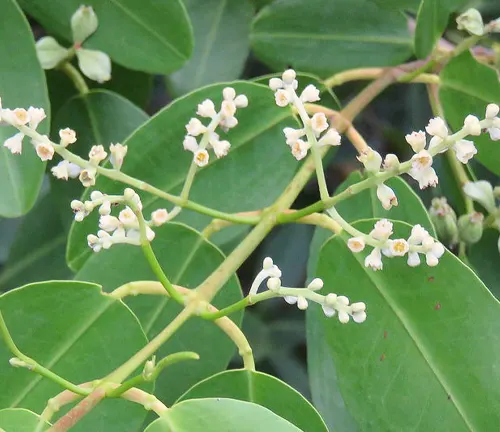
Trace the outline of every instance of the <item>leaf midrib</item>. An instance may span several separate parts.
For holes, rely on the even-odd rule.
[[[398,45],[411,45],[411,39],[409,38],[384,36],[378,36],[374,35],[370,36],[361,36],[356,34],[350,35],[328,34],[323,33],[319,34],[315,33],[294,33],[278,32],[274,33],[268,32],[255,32],[251,34],[252,39],[278,38],[281,39],[310,39],[332,41],[354,42],[371,43],[382,43]]]

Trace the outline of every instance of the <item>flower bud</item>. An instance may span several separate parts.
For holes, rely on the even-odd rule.
[[[449,246],[456,244],[458,240],[458,235],[457,218],[456,214],[452,208],[447,202],[446,198],[442,197],[443,198],[433,198],[429,212],[430,218],[435,228],[439,239]]]
[[[43,69],[47,70],[55,68],[56,66],[68,56],[68,50],[63,47],[52,37],[48,36],[43,37],[36,42],[36,53],[39,61]]]
[[[111,79],[111,61],[108,55],[100,51],[84,49],[78,49],[76,53],[80,70],[86,77],[99,83],[105,82]]]
[[[458,219],[458,228],[459,236],[460,240],[468,244],[476,243],[481,239],[483,231],[483,225],[484,215],[478,212],[474,212],[474,213],[463,215]]]
[[[477,9],[470,8],[465,12],[457,17],[456,21],[458,30],[464,30],[473,35],[480,36],[484,35],[484,26],[482,18],[480,13]]]
[[[76,44],[80,44],[82,43],[97,30],[98,24],[98,20],[96,15],[92,7],[83,5],[71,16],[71,25],[73,41]]]

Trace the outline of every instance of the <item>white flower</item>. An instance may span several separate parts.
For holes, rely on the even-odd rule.
[[[55,151],[53,146],[48,142],[37,142],[36,145],[36,152],[40,159],[43,161],[51,160],[53,158],[54,152]]]
[[[444,254],[445,250],[444,246],[440,243],[438,242],[434,242],[431,248],[426,254],[426,262],[428,266],[435,266],[437,265],[439,260],[443,254]]]
[[[353,319],[356,323],[361,323],[365,321],[366,319],[366,306],[364,302],[357,302],[351,304],[351,315]]]
[[[311,122],[310,124],[313,131],[316,135],[318,138],[322,131],[324,131],[329,127],[328,122],[325,114],[321,112],[319,113],[315,113],[312,117],[310,121]]]
[[[59,132],[60,140],[60,144],[65,147],[76,142],[76,132],[73,130],[69,128],[64,128],[66,129],[61,129]]]
[[[288,91],[283,89],[278,89],[275,93],[275,100],[276,104],[280,107],[285,107],[291,102],[291,98]]]
[[[297,299],[297,305],[298,309],[302,310],[306,310],[308,306],[308,302],[307,299],[301,296],[300,295]]]
[[[89,159],[91,163],[97,165],[107,157],[107,153],[102,145],[93,145],[89,153]]]
[[[162,208],[163,209],[158,209],[152,212],[151,215],[151,219],[152,223],[156,226],[160,226],[167,222],[168,220],[168,212],[166,209]]]
[[[408,254],[407,264],[411,267],[415,267],[417,266],[421,263],[419,255],[417,252],[411,252],[411,250]]]
[[[383,163],[384,169],[389,170],[396,170],[400,167],[400,162],[397,156],[394,154],[389,153],[386,156]]]
[[[296,72],[292,69],[287,69],[282,75],[282,79],[284,84],[287,85],[293,85],[293,83],[296,77]]]
[[[385,210],[390,210],[394,206],[398,206],[398,201],[396,196],[394,192],[391,188],[386,185],[382,183],[382,184],[378,185],[377,190],[377,196],[382,205]]]
[[[81,182],[84,187],[89,187],[95,185],[96,179],[96,169],[94,168],[86,168],[81,171],[79,177],[80,182]]]
[[[341,137],[337,130],[333,128],[329,128],[326,132],[320,139],[318,142],[318,146],[323,146],[327,145],[334,146],[339,146],[341,143]]]
[[[47,117],[43,108],[35,108],[31,106],[30,106],[27,112],[30,120],[29,121],[29,127],[34,130],[36,130],[36,129],[40,123],[42,121]]]
[[[296,142],[291,145],[291,150],[292,154],[298,161],[302,159],[306,156],[309,149],[310,148],[309,143],[302,141],[304,140],[298,139]]]
[[[108,215],[110,215],[111,211],[111,203],[108,199],[107,201],[104,201],[99,208],[99,214],[103,216]]]
[[[464,128],[467,133],[474,136],[478,136],[481,135],[481,127],[479,119],[475,116],[471,115],[469,115],[465,118],[464,123]]]
[[[485,30],[483,21],[481,15],[479,11],[473,8],[469,8],[468,10],[460,15],[456,18],[457,28],[459,30],[464,30],[473,35],[480,36],[484,34]]]
[[[262,267],[264,270],[268,270],[272,268],[273,268],[274,264],[272,258],[270,257],[266,257],[263,261]]]
[[[95,190],[91,192],[90,197],[92,201],[96,201],[101,199],[104,198],[104,194],[101,192],[97,190]]]
[[[206,132],[207,128],[203,125],[199,119],[195,118],[191,118],[187,125],[185,126],[187,131],[189,135],[196,136],[197,136]]]
[[[196,114],[202,117],[211,118],[212,118],[217,115],[214,103],[210,99],[206,99],[200,104],[198,104],[198,108]]]
[[[433,136],[435,137],[432,137],[429,143],[428,149],[429,151],[441,145],[443,141],[443,139],[437,136]],[[439,151],[439,153],[444,153],[448,150],[446,146],[444,148]]]
[[[432,166],[433,160],[433,159],[430,153],[426,150],[422,150],[417,153],[411,158],[412,169],[415,171],[422,171]]]
[[[119,228],[121,226],[121,222],[120,221],[117,217],[109,215],[102,215],[99,220],[99,227],[103,230],[107,231],[108,232],[112,232]]]
[[[365,267],[369,267],[373,270],[375,271],[380,270],[383,268],[383,264],[381,258],[381,252],[380,248],[375,247],[372,251],[365,259],[364,263]]]
[[[362,251],[365,247],[365,242],[363,238],[361,237],[353,237],[348,239],[347,244],[348,247],[352,252],[357,253]]]
[[[404,256],[409,250],[409,246],[408,242],[404,239],[395,239],[389,241],[389,249],[391,253],[392,256]]]
[[[310,84],[308,85],[307,85],[303,91],[300,96],[301,101],[305,103],[310,102],[315,102],[320,100],[319,91],[314,85]]]
[[[244,108],[248,106],[248,99],[246,96],[246,95],[241,94],[235,97],[234,102],[237,108]]]
[[[194,137],[190,135],[186,135],[183,142],[183,146],[185,150],[193,152],[193,153],[197,151],[199,147],[198,143],[195,137]]]
[[[20,132],[9,138],[4,142],[3,146],[7,148],[11,151],[12,154],[21,154],[22,152],[22,146],[23,140],[25,135],[24,134]]]
[[[22,108],[17,108],[13,110],[6,109],[2,111],[2,118],[9,123],[16,126],[25,125],[30,121],[30,117],[28,112]]]
[[[223,100],[221,104],[221,113],[223,118],[232,117],[235,115],[236,111],[236,106],[233,100]]]
[[[203,167],[207,165],[209,161],[209,156],[208,152],[204,149],[199,149],[194,152],[194,157],[193,159],[194,163],[200,167]]]
[[[51,172],[56,178],[64,180],[68,180],[69,177],[74,178],[78,176],[80,172],[80,168],[76,165],[69,162],[65,160],[63,160],[56,165],[51,168]],[[77,169],[76,171],[75,166]]]
[[[487,128],[488,134],[489,132],[490,138],[491,140],[496,141],[500,140],[500,128],[494,127],[489,127],[491,128]]]
[[[219,124],[224,131],[226,132],[230,129],[235,127],[238,123],[238,122],[237,118],[233,116],[225,117],[223,116],[220,121]]]
[[[269,87],[274,91],[278,91],[276,90],[281,89],[285,86],[284,85],[283,81],[279,78],[271,78],[269,81]]]
[[[369,147],[361,155],[356,158],[364,165],[366,170],[370,172],[379,172],[382,162],[382,158],[380,154]]]
[[[412,177],[419,182],[420,189],[424,189],[430,186],[435,187],[438,183],[438,178],[435,171],[431,166],[422,170],[410,169],[408,174]]]
[[[319,278],[316,278],[312,280],[307,287],[309,289],[313,291],[317,291],[322,289],[324,285],[324,284],[323,280]]]
[[[426,145],[426,137],[425,132],[421,131],[416,132],[414,131],[410,134],[406,134],[405,138],[408,143],[412,148],[415,153],[417,153],[424,149]]]
[[[416,245],[421,244],[424,240],[425,239],[430,236],[427,230],[422,227],[422,226],[418,224],[414,226],[413,225],[411,232],[408,242],[412,245]]]
[[[100,243],[99,239],[96,235],[92,234],[89,234],[87,237],[88,246],[95,252],[97,253],[98,252],[102,249],[102,245]]]
[[[298,298],[294,296],[283,296],[284,300],[289,304],[293,305],[293,304],[297,303]]]
[[[231,87],[227,87],[223,89],[223,99],[227,101],[232,101],[235,99],[236,95],[235,89]]]
[[[469,182],[464,185],[463,189],[466,195],[475,201],[479,203],[490,213],[494,213],[496,209],[495,198],[492,185],[489,182],[482,180],[475,182]]]
[[[286,143],[287,145],[291,145],[294,143],[303,136],[305,135],[305,130],[303,129],[294,129],[289,127],[285,127],[283,130],[286,139]]]
[[[477,150],[473,142],[468,140],[463,139],[456,142],[453,146],[453,148],[456,154],[457,159],[464,164],[467,164],[470,159],[476,154],[477,154]]]
[[[385,241],[392,235],[393,231],[393,226],[392,222],[391,222],[386,219],[382,219],[377,221],[374,225],[374,229],[370,232],[370,236],[376,240]]]
[[[446,138],[448,135],[448,129],[443,119],[439,117],[436,117],[431,119],[426,127],[426,130],[428,134],[433,136],[437,136],[441,138]]]
[[[119,170],[120,170],[123,164],[123,162],[128,150],[128,146],[117,143],[118,144],[110,144],[110,161],[114,169]]]
[[[274,291],[278,291],[281,287],[281,281],[279,278],[275,277],[270,277],[267,281],[267,286],[269,290]]]
[[[138,226],[138,222],[137,217],[130,207],[126,207],[125,209],[121,210],[118,217],[119,221],[123,224],[124,227],[129,228],[135,228]]]
[[[487,119],[492,119],[496,117],[499,113],[500,111],[500,107],[496,104],[495,104],[491,103],[493,104],[488,104],[486,108],[485,117]]]
[[[218,159],[227,155],[231,146],[231,145],[228,140],[224,140],[222,141],[212,141],[211,144],[215,154]]]

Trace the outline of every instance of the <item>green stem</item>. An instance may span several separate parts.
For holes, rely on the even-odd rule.
[[[398,79],[398,82],[404,83],[413,81],[416,77],[427,71],[431,69],[437,64],[437,60],[433,59],[432,59],[417,69],[404,75]]]
[[[81,95],[85,95],[90,91],[83,77],[79,71],[68,61],[67,61],[58,66],[61,71],[65,73],[73,83],[75,87]]]
[[[6,344],[9,349],[19,361],[12,359],[12,362],[14,366],[26,368],[33,372],[45,377],[72,392],[83,396],[88,395],[90,391],[83,389],[58,375],[37,363],[36,361],[22,353],[16,345],[9,332],[5,321],[1,312],[0,313],[0,331]]]

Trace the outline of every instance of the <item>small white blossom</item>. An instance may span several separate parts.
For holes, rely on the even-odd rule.
[[[307,299],[301,296],[300,295],[297,299],[297,305],[298,309],[302,310],[306,310],[308,306],[308,302]]]
[[[409,174],[413,178],[418,181],[420,189],[424,189],[428,187],[435,187],[438,183],[438,179],[437,175],[435,171],[432,167],[428,167],[428,168],[421,170],[410,169]]]
[[[232,116],[227,117],[223,116],[220,121],[219,124],[221,128],[224,132],[226,132],[230,129],[235,127],[238,123],[238,121],[236,117]]]
[[[55,151],[53,146],[48,142],[43,141],[45,142],[37,142],[36,145],[35,149],[37,154],[42,161],[52,160]]]
[[[496,127],[489,127],[491,128],[487,128],[488,134],[489,132],[490,138],[491,140],[496,141],[500,140],[500,128]]]
[[[279,278],[275,277],[270,277],[267,281],[267,286],[269,290],[274,291],[278,291],[281,287],[281,281]]]
[[[315,278],[308,284],[307,288],[313,291],[318,291],[322,289],[324,285],[324,284],[323,280],[319,278]]]
[[[298,139],[296,142],[291,145],[291,150],[292,154],[298,161],[304,158],[307,154],[310,147],[309,143],[302,140],[303,139]]]
[[[47,117],[43,108],[35,108],[31,106],[30,105],[27,112],[30,120],[29,121],[29,127],[34,130],[36,130],[36,129],[40,123],[42,121]]]
[[[218,159],[227,155],[231,146],[231,145],[228,140],[223,140],[221,141],[213,141],[211,144],[215,154]]]
[[[289,127],[285,127],[283,130],[286,140],[286,144],[290,146],[303,136],[304,136],[306,132],[305,131],[304,129],[294,129]]]
[[[284,296],[283,298],[287,303],[292,305],[297,303],[298,298],[294,296]]]
[[[227,87],[223,89],[223,99],[227,101],[232,101],[235,99],[236,95],[235,89],[231,87]]]
[[[89,234],[87,237],[87,242],[89,247],[96,253],[101,251],[102,250],[102,246],[99,239],[96,235],[92,234]]]
[[[223,118],[233,117],[235,115],[236,111],[236,106],[233,100],[223,100],[221,104],[221,113]]]
[[[441,138],[446,138],[448,135],[448,129],[443,119],[439,117],[434,117],[436,118],[431,119],[426,127],[426,130],[428,134],[433,136],[437,136]]]
[[[264,270],[268,270],[272,268],[273,268],[274,264],[272,258],[270,257],[266,257],[263,261],[262,267]]]
[[[389,248],[392,256],[404,256],[409,250],[409,246],[408,242],[404,239],[395,239],[389,241]]]
[[[320,139],[318,142],[318,146],[323,146],[327,145],[334,146],[339,146],[341,143],[341,137],[337,130],[333,128],[329,128],[326,132]]]
[[[3,146],[10,150],[12,154],[21,154],[22,152],[22,146],[23,140],[25,135],[24,134],[20,132],[9,138],[4,142]]]
[[[465,118],[464,123],[464,128],[467,133],[474,136],[478,136],[481,135],[481,127],[479,119],[475,116],[471,115],[469,115]]]
[[[195,137],[206,132],[207,128],[203,125],[199,119],[195,118],[191,118],[187,125],[185,126],[187,131],[189,135],[195,136]]]
[[[166,223],[168,220],[169,215],[167,210],[163,208],[164,209],[158,209],[152,212],[151,215],[151,219],[152,223],[156,226],[160,226]]]
[[[500,111],[500,107],[496,104],[495,104],[491,103],[493,104],[488,104],[486,108],[485,117],[487,119],[492,119],[496,117],[499,113]]]
[[[205,99],[201,104],[198,104],[198,108],[196,114],[202,117],[208,118],[212,118],[216,116],[217,114],[215,110],[215,106],[213,102],[209,99]]]
[[[393,231],[393,226],[392,222],[391,222],[386,219],[382,219],[377,221],[374,225],[374,229],[370,232],[370,236],[376,240],[385,241],[392,235]]]
[[[118,144],[110,144],[110,161],[114,169],[119,170],[120,170],[123,164],[125,156],[126,156],[128,150],[128,146],[117,143]]]
[[[276,104],[280,107],[285,107],[292,101],[290,95],[288,91],[283,89],[278,89],[275,93],[275,100]]]
[[[199,149],[194,152],[194,157],[193,159],[194,163],[200,167],[203,167],[207,165],[209,161],[209,156],[208,152],[204,149]]]
[[[421,262],[419,255],[417,252],[409,252],[408,255],[407,262],[408,266],[413,267],[419,266]]]
[[[99,228],[103,230],[108,232],[112,232],[119,228],[121,226],[121,222],[120,221],[117,217],[109,215],[102,215],[99,220]]]
[[[127,207],[121,211],[120,212],[118,218],[125,228],[135,228],[138,226],[138,222],[137,217],[130,207]]]
[[[408,242],[412,245],[417,245],[422,243],[424,239],[425,239],[430,236],[429,235],[428,231],[420,225],[418,224],[412,227],[410,238],[409,236]]]
[[[70,206],[74,213],[75,214],[74,218],[76,222],[81,222],[89,213],[89,212],[85,207],[84,203],[78,200],[72,200]]]
[[[314,85],[310,84],[305,87],[300,96],[301,101],[305,103],[310,102],[315,102],[320,100],[320,92]]]
[[[397,170],[400,166],[400,162],[397,156],[394,154],[388,153],[390,154],[387,154],[384,160],[383,165],[384,169],[391,171],[393,170]]]
[[[394,206],[398,206],[398,201],[396,196],[393,190],[388,186],[382,183],[382,184],[378,185],[377,190],[377,196],[382,205],[385,210],[390,210]]]
[[[107,157],[107,153],[102,145],[93,145],[89,153],[89,159],[92,164],[97,165],[101,162]]]
[[[186,135],[183,142],[183,146],[185,150],[193,152],[193,153],[197,151],[199,147],[198,143],[195,137],[194,137],[190,135]]]
[[[485,29],[481,14],[479,11],[473,8],[469,8],[469,9],[460,15],[456,18],[457,28],[459,30],[464,30],[473,35],[480,36],[484,35]]]
[[[494,213],[496,210],[495,198],[493,188],[489,181],[481,180],[476,182],[468,182],[463,186],[463,190],[468,197],[479,203],[490,213]]]
[[[287,69],[282,75],[282,79],[284,84],[287,85],[293,85],[293,83],[296,78],[296,72],[292,69]]]
[[[470,159],[476,154],[477,154],[477,150],[473,142],[469,140],[462,139],[456,142],[453,146],[453,148],[456,154],[457,159],[464,164],[467,164]]]
[[[76,142],[77,138],[76,137],[76,132],[73,130],[69,128],[64,128],[66,129],[61,129],[59,132],[60,140],[60,144],[65,147]]]
[[[80,182],[81,182],[84,187],[89,187],[95,185],[96,179],[96,169],[94,168],[86,168],[81,171],[79,177]]]
[[[21,108],[17,108],[13,110],[7,109],[2,110],[2,119],[7,122],[13,125],[17,126],[26,125],[30,120],[29,113],[25,109]]]
[[[271,78],[269,81],[269,87],[274,91],[278,91],[276,90],[281,89],[285,86],[284,85],[283,81],[279,78],[274,77],[276,78]]]
[[[382,162],[382,158],[380,154],[376,151],[368,147],[361,155],[356,158],[364,165],[366,170],[370,172],[375,172],[373,173],[379,172]]]
[[[433,160],[433,159],[430,153],[426,150],[421,150],[421,151],[415,154],[411,159],[412,169],[418,172],[428,168],[432,166]]]
[[[315,113],[312,117],[310,121],[310,124],[313,131],[318,138],[322,131],[324,131],[329,127],[328,122],[325,114],[321,112],[319,113]]]
[[[421,131],[415,132],[415,131],[410,134],[406,134],[405,138],[408,143],[412,148],[415,153],[417,153],[424,149],[426,145],[426,137],[425,132]]]
[[[380,248],[375,247],[370,254],[366,256],[364,263],[365,267],[369,267],[373,270],[375,271],[380,270],[383,268],[383,264],[381,258],[381,252]]]
[[[246,95],[240,94],[234,98],[234,102],[237,108],[246,108],[248,105],[248,99]]]
[[[435,137],[432,137],[429,143],[428,149],[429,151],[434,149],[442,144],[443,140],[444,139],[437,136],[433,136]],[[445,153],[447,150],[446,146],[439,151],[439,153]]]
[[[103,216],[105,216],[110,215],[111,211],[111,203],[108,199],[107,201],[104,201],[99,208],[99,214]]]
[[[361,237],[353,237],[348,239],[347,243],[348,247],[352,252],[357,253],[363,251],[365,247],[365,242],[363,238]]]
[[[69,162],[65,160],[61,160],[58,164],[51,168],[51,172],[56,178],[64,180],[68,180],[68,178],[75,178],[79,175],[81,170],[79,166],[75,164]]]

